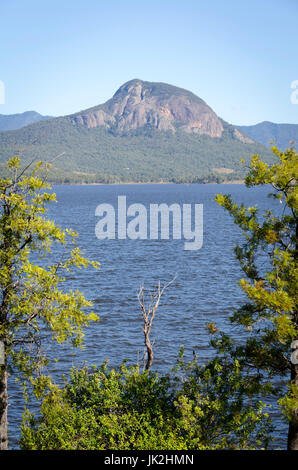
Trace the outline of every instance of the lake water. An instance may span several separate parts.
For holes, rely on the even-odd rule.
[[[84,351],[76,351],[64,346],[48,345],[49,354],[60,359],[51,372],[57,377],[68,371],[73,364],[100,364],[107,358],[114,367],[125,359],[135,363],[144,351],[141,314],[137,301],[137,293],[142,282],[148,289],[160,282],[167,283],[177,274],[177,279],[165,292],[152,328],[151,339],[155,341],[155,357],[153,369],[163,371],[167,370],[174,365],[180,345],[184,345],[187,358],[191,359],[194,350],[202,362],[212,354],[209,344],[209,337],[205,324],[213,320],[221,329],[232,332],[228,317],[234,307],[240,306],[244,297],[237,283],[243,274],[232,250],[241,237],[230,216],[214,200],[216,193],[231,194],[234,200],[249,205],[257,205],[262,209],[274,206],[277,213],[283,209],[278,202],[267,198],[267,187],[248,189],[243,185],[203,185],[140,184],[128,185],[54,186],[58,203],[51,206],[48,216],[63,227],[70,227],[79,233],[78,245],[85,251],[87,257],[101,263],[101,270],[80,271],[68,280],[69,287],[80,289],[94,304],[93,310],[100,315],[100,322],[91,326],[86,332]],[[95,226],[98,219],[95,215],[97,204],[108,203],[117,208],[117,196],[127,196],[127,204],[142,203],[147,207],[153,203],[204,204],[204,232],[203,247],[197,251],[184,251],[184,240],[98,240],[95,235]],[[9,409],[10,445],[15,448],[22,411],[21,393],[17,388],[12,377],[9,382],[9,395],[12,399]],[[286,427],[279,420],[279,445],[285,445]]]

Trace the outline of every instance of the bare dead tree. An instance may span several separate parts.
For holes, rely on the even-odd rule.
[[[177,274],[171,281],[163,286],[161,286],[160,279],[156,288],[150,291],[146,291],[143,283],[141,286],[137,296],[138,300],[142,313],[144,324],[142,329],[144,334],[144,341],[147,352],[147,359],[145,367],[145,370],[149,370],[152,365],[154,356],[153,347],[149,337],[152,326],[153,321],[158,309],[161,298],[166,288],[167,288],[177,279]],[[149,302],[146,307],[146,292],[149,296]]]

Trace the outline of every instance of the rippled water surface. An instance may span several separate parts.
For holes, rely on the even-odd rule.
[[[274,206],[279,211],[278,202],[267,198],[267,188],[246,189],[244,185],[140,185],[56,186],[57,204],[51,206],[48,215],[59,225],[72,228],[79,233],[79,245],[89,258],[100,261],[101,269],[96,272],[92,270],[77,272],[68,282],[70,288],[77,288],[84,292],[85,296],[94,301],[94,311],[100,315],[100,322],[91,326],[86,332],[84,351],[75,351],[67,347],[48,346],[51,355],[60,359],[53,370],[54,376],[59,376],[74,364],[99,364],[108,358],[112,366],[127,358],[134,362],[143,355],[142,321],[137,301],[137,292],[143,282],[149,289],[159,281],[168,283],[177,273],[177,279],[164,294],[150,337],[155,340],[155,358],[153,369],[168,370],[175,362],[180,345],[185,345],[186,357],[191,358],[194,350],[202,361],[212,355],[205,324],[214,320],[220,328],[230,332],[228,316],[232,309],[240,305],[244,298],[237,283],[241,276],[241,270],[234,256],[233,248],[241,236],[230,217],[214,200],[216,193],[232,194],[234,201],[257,206],[263,209]],[[148,207],[152,203],[204,204],[204,236],[203,247],[197,251],[184,251],[184,240],[98,240],[95,235],[96,216],[95,209],[98,204],[107,203],[117,206],[118,195],[126,195],[128,204],[141,203]],[[12,398],[9,413],[11,445],[15,447],[22,410],[21,392],[17,390],[14,380],[10,377],[9,394]],[[280,434],[285,434],[285,429],[280,422]]]

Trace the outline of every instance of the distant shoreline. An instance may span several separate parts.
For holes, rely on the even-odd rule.
[[[213,182],[203,183],[195,183],[189,182],[191,183],[185,182],[181,183],[167,182],[127,182],[105,183],[77,183],[73,182],[65,183],[49,182],[50,185],[69,186],[99,186],[106,185],[110,186],[121,185],[165,185],[169,184],[174,185],[207,185],[230,184],[245,184],[245,180],[234,180],[230,181],[224,181],[220,183]]]

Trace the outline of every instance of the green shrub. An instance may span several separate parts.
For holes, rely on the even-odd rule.
[[[264,413],[262,403],[244,402],[241,372],[236,362],[233,367],[224,359],[217,359],[202,368],[194,361],[186,365],[181,354],[176,368],[169,374],[160,375],[150,371],[140,371],[138,367],[128,367],[125,363],[117,370],[108,368],[106,363],[99,368],[91,368],[73,369],[65,386],[48,392],[44,397],[41,408],[41,416],[37,418],[27,412],[23,423],[21,445],[21,449],[61,449],[158,450],[253,448],[266,448],[269,441],[268,416]]]

